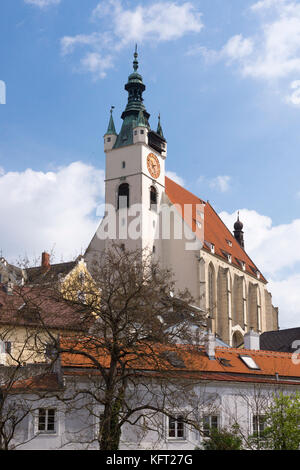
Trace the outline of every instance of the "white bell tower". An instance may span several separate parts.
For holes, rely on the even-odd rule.
[[[163,134],[159,116],[157,131],[151,130],[148,120],[150,116],[143,103],[143,94],[145,87],[142,77],[138,72],[137,50],[134,52],[133,71],[129,76],[125,89],[128,93],[128,103],[121,117],[123,122],[119,135],[116,131],[113,118],[112,108],[107,132],[104,136],[104,150],[106,154],[105,201],[107,214],[98,230],[101,239],[106,236],[102,234],[115,231],[112,240],[123,245],[130,250],[137,248],[146,248],[154,253],[159,253],[161,247],[157,233],[159,222],[159,209],[165,190],[165,161],[167,153],[167,144]],[[109,242],[111,235],[105,241],[105,247]],[[96,243],[95,236],[90,246]]]

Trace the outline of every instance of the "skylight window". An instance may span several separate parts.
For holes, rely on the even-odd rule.
[[[258,370],[260,370],[260,368],[256,363],[252,357],[247,355],[240,355],[239,357],[245,364],[249,369]]]

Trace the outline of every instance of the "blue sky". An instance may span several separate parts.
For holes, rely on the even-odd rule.
[[[281,326],[299,326],[300,302],[300,252],[298,245],[300,234],[300,157],[300,2],[295,0],[143,0],[12,0],[2,0],[0,8],[0,80],[6,84],[6,105],[0,105],[0,211],[3,226],[1,250],[10,261],[22,255],[39,256],[41,249],[54,250],[57,258],[68,259],[86,247],[97,224],[95,216],[97,204],[103,200],[104,155],[102,138],[107,126],[110,106],[115,105],[115,124],[120,129],[120,116],[126,104],[124,85],[131,70],[134,45],[138,43],[140,67],[147,88],[144,94],[146,108],[151,114],[151,125],[155,129],[159,111],[168,145],[167,169],[190,190],[211,202],[231,229],[238,209],[245,225],[246,249],[269,280],[275,302],[281,309]]]

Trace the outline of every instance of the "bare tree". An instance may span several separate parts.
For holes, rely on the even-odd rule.
[[[78,365],[85,369],[88,382],[80,388],[76,385],[65,400],[71,406],[84,400],[88,401],[85,405],[94,416],[98,426],[97,440],[101,450],[114,450],[119,448],[121,431],[124,424],[150,428],[158,412],[177,420],[176,410],[180,411],[180,416],[186,423],[199,425],[199,421],[191,417],[191,410],[198,410],[197,399],[192,387],[193,377],[186,378],[186,366],[182,357],[189,348],[194,349],[204,329],[204,313],[194,305],[193,299],[188,291],[177,293],[171,271],[161,268],[159,262],[153,261],[152,256],[141,250],[127,251],[121,246],[114,245],[104,253],[100,260],[94,262],[90,270],[91,276],[87,275],[74,276],[62,285],[47,286],[48,294],[50,288],[57,302],[67,303],[80,314],[76,335],[61,336],[60,341],[48,330],[49,335],[58,354],[62,355],[63,364],[70,367]],[[97,414],[93,405],[99,405]],[[78,379],[73,376],[73,381],[78,384]],[[187,406],[189,396],[192,404]]]

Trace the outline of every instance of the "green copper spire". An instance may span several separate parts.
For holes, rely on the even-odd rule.
[[[158,117],[158,121],[157,134],[159,134],[163,139],[164,137],[163,132],[160,119],[160,113]]]
[[[117,135],[114,123],[113,116],[113,112],[114,106],[112,106],[110,112],[110,118],[108,127],[107,131],[105,135]]]
[[[143,82],[142,76],[138,72],[139,65],[138,60],[137,46],[135,46],[133,65],[133,72],[129,75],[127,84],[125,85],[125,89],[128,93],[128,102],[126,107],[121,116],[123,123],[122,127],[115,144],[114,148],[118,148],[122,146],[133,144],[133,130],[139,121],[144,123],[142,125],[150,129],[148,121],[150,114],[147,112],[143,103],[143,93],[146,88]]]

